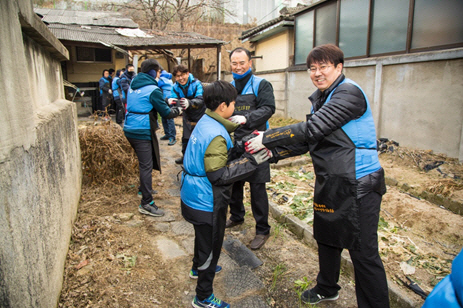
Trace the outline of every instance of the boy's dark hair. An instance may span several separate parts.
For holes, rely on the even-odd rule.
[[[238,47],[234,49],[230,52],[229,57],[230,61],[231,59],[231,58],[234,52],[245,52],[248,58],[248,60],[251,60],[251,52],[247,49],[242,47]]]
[[[340,63],[344,65],[344,55],[341,49],[335,45],[331,44],[325,44],[316,47],[309,52],[306,62],[309,69],[312,64],[319,63],[333,63],[335,67]]]
[[[134,67],[133,64],[130,63],[126,65],[126,66],[127,71],[130,67]]]
[[[148,59],[144,61],[143,61],[141,65],[141,72],[143,73],[147,73],[151,70],[155,70],[157,72],[161,70],[161,66],[157,60],[153,59]]]
[[[104,77],[104,73],[107,72],[109,73],[109,70],[108,69],[104,69],[102,73],[103,78]]]
[[[181,73],[183,74],[184,73],[188,73],[189,71],[188,67],[185,66],[181,64],[174,67],[173,74],[175,77],[179,71]]]
[[[230,83],[225,81],[220,80],[212,83],[208,85],[204,88],[203,96],[206,107],[210,109],[211,111],[215,111],[222,102],[225,102],[226,105],[229,106],[231,102],[235,101],[237,96],[237,92],[234,86]]]

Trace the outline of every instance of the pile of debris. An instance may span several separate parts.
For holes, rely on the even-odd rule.
[[[126,183],[128,179],[138,176],[138,161],[134,151],[126,139],[120,126],[110,122],[105,125],[100,125],[84,126],[79,128],[79,139],[80,143],[83,173],[83,184],[95,185],[116,184],[122,184]]]

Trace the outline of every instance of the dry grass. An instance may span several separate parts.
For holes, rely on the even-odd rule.
[[[79,129],[79,137],[83,170],[83,185],[89,185],[124,184],[127,180],[138,176],[138,161],[134,151],[124,135],[122,130],[118,125],[108,122],[107,125],[91,126],[84,126]]]

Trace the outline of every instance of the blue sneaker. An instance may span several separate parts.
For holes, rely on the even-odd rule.
[[[216,298],[213,293],[210,297],[200,302],[196,296],[192,302],[192,307],[199,308],[230,308],[229,304],[217,298]]]
[[[198,279],[198,271],[193,269],[191,269],[189,273],[189,277],[193,279]],[[221,266],[217,265],[216,268],[215,272],[216,274],[220,272],[221,272],[222,268]]]

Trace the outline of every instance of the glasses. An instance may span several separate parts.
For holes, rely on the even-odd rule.
[[[316,73],[317,69],[322,73],[324,73],[329,67],[333,67],[330,65],[323,65],[319,67],[318,68],[314,66],[311,66],[307,71],[309,74]]]

